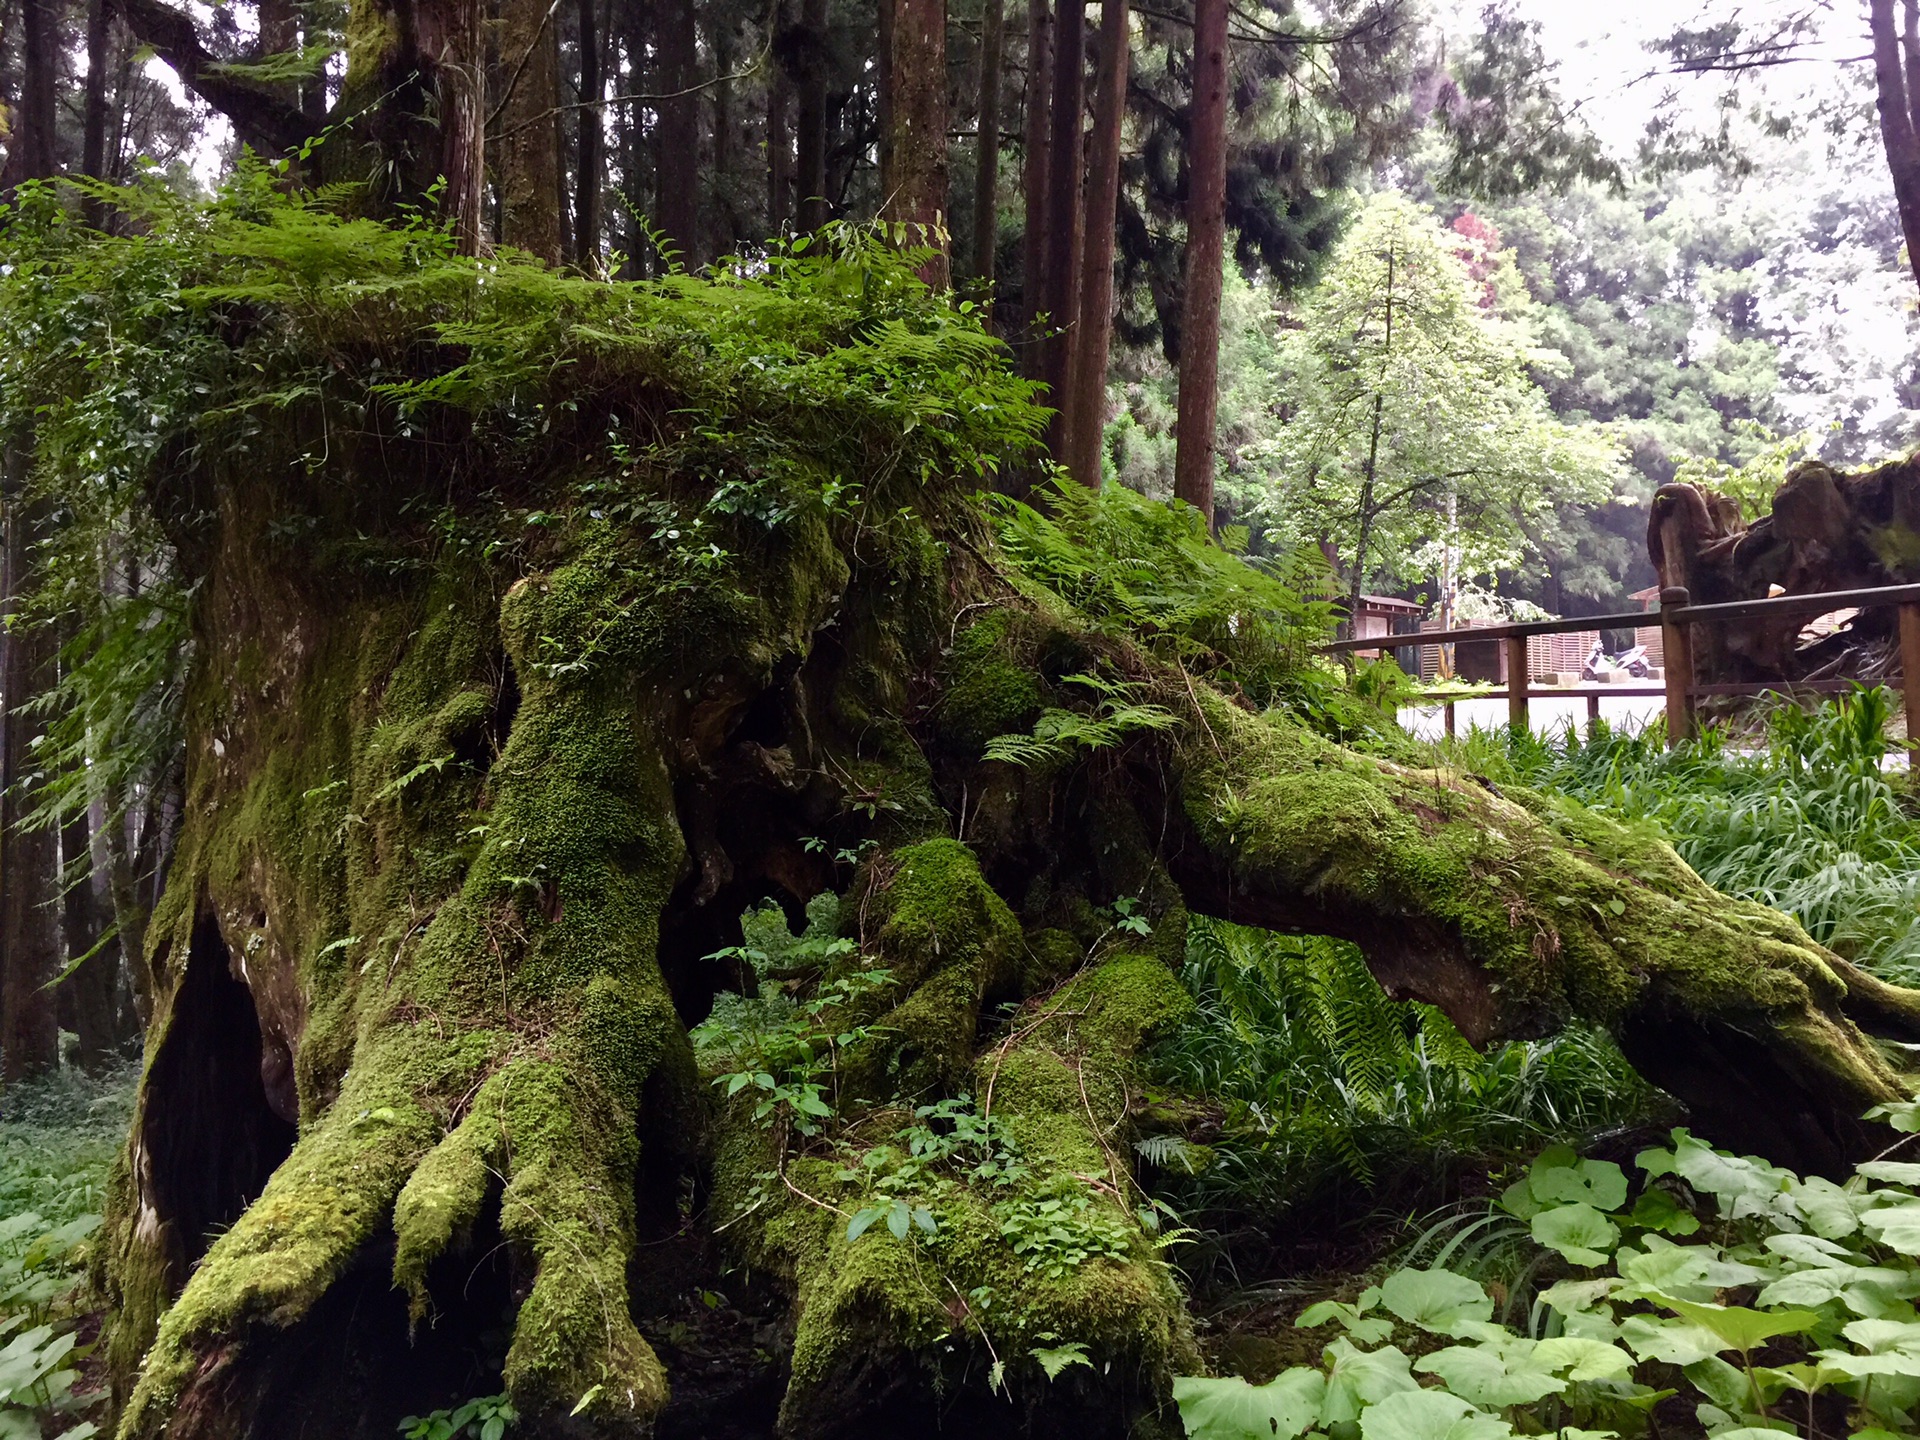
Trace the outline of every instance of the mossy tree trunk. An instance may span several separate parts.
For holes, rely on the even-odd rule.
[[[1188,911],[1354,939],[1392,992],[1435,1002],[1477,1043],[1597,1019],[1711,1136],[1826,1169],[1872,1143],[1855,1117],[1902,1086],[1867,1034],[1920,1039],[1920,997],[1864,978],[1776,913],[1711,892],[1664,845],[1560,803],[1346,751],[1279,713],[1257,714],[1006,579],[972,504],[931,490],[909,508],[794,514],[770,532],[707,513],[696,541],[649,506],[699,514],[700,487],[677,477],[622,511],[567,478],[513,478],[517,509],[493,511],[427,440],[341,443],[319,475],[279,461],[319,452],[317,415],[231,466],[164,478],[155,494],[198,581],[185,828],[148,947],[155,1010],[135,1130],[113,1200],[106,1270],[118,1311],[111,1343],[125,1438],[387,1433],[396,1417],[481,1392],[469,1366],[483,1329],[505,1323],[504,1382],[537,1435],[642,1434],[669,1402],[669,1374],[633,1319],[632,1290],[658,1261],[646,1241],[691,1225],[791,1298],[785,1434],[896,1434],[944,1415],[951,1434],[1004,1429],[1010,1400],[1041,1433],[1119,1434],[1163,1405],[1169,1377],[1197,1363],[1180,1290],[1144,1228],[1127,1145],[1136,1051],[1189,1003],[1174,974]],[[737,988],[741,914],[769,897],[792,912],[830,893],[842,950],[871,982],[839,1005],[827,1136],[756,1120],[754,1098],[714,1101],[687,1035],[722,989]],[[1062,678],[1090,672],[1131,684],[1175,719],[1122,749],[1019,767],[983,759],[985,744],[1086,693]],[[991,1139],[997,1186],[928,1180],[912,1223],[849,1238],[849,1221],[902,1166],[915,1108],[964,1096]],[[1021,1242],[1023,1215],[1066,1205],[1087,1253],[1056,1264]],[[1043,1378],[1033,1348],[1080,1344],[1092,1363]],[[1132,899],[1145,927],[1115,927],[1118,899]],[[507,513],[534,539],[495,544]],[[418,498],[454,499],[429,527]],[[710,540],[728,562],[688,566]]]

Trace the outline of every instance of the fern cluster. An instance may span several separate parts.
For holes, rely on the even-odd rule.
[[[1328,938],[1280,936],[1196,917],[1190,924],[1184,979],[1198,1001],[1194,1016],[1158,1046],[1153,1061],[1159,1081],[1218,1109],[1219,1136],[1201,1149],[1184,1142],[1143,1141],[1142,1158],[1160,1166],[1175,1205],[1190,1214],[1269,1214],[1349,1196],[1424,1191],[1466,1162],[1525,1152],[1546,1140],[1588,1134],[1633,1121],[1646,1113],[1652,1093],[1602,1035],[1577,1029],[1547,1042],[1507,1044],[1483,1056],[1431,1005],[1393,1002],[1374,980],[1355,946]]]

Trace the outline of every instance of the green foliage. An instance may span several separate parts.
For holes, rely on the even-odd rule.
[[[894,984],[887,968],[856,968],[861,958],[853,941],[836,935],[837,904],[815,902],[801,937],[793,936],[779,907],[769,906],[742,917],[748,943],[705,957],[710,960],[736,959],[751,965],[761,992],[753,998],[723,992],[708,1020],[690,1033],[706,1069],[719,1071],[712,1081],[728,1100],[748,1094],[756,1123],[788,1126],[811,1138],[836,1117],[841,1066],[846,1052],[877,1032],[849,1016],[859,1001]],[[790,991],[803,987],[809,992],[798,999]]]
[[[1183,979],[1198,1001],[1194,1014],[1156,1047],[1150,1060],[1155,1081],[1223,1108],[1223,1132],[1200,1157],[1169,1151],[1159,1187],[1183,1212],[1233,1215],[1312,1203],[1340,1185],[1387,1190],[1430,1184],[1452,1164],[1531,1149],[1548,1139],[1594,1133],[1645,1115],[1652,1095],[1608,1041],[1595,1032],[1571,1031],[1546,1042],[1507,1044],[1483,1056],[1464,1040],[1443,1014],[1428,1005],[1389,1000],[1353,946],[1325,938],[1283,937],[1192,917]]]
[[[1613,442],[1595,430],[1558,421],[1526,371],[1535,346],[1526,321],[1502,314],[1485,281],[1477,284],[1431,213],[1393,193],[1371,200],[1283,346],[1285,424],[1262,448],[1269,481],[1254,518],[1290,546],[1329,540],[1337,549],[1347,589],[1356,593],[1378,576],[1409,584],[1445,573],[1457,579],[1484,576],[1520,563],[1556,502],[1598,503],[1613,492],[1617,459]]]
[[[1331,586],[1324,564],[1310,546],[1281,561],[1245,561],[1211,542],[1203,521],[1188,506],[1150,502],[1117,486],[1094,492],[1057,480],[1047,490],[1044,509],[996,498],[995,521],[1002,551],[1022,576],[1074,608],[1094,629],[1121,637],[1220,685],[1241,690],[1257,704],[1270,704],[1296,686],[1309,671],[1311,650],[1332,632]]]
[[[1653,728],[1634,735],[1601,726],[1585,739],[1571,729],[1548,738],[1476,733],[1439,749],[1445,760],[1493,780],[1556,791],[1624,820],[1657,823],[1683,857],[1711,886],[1793,914],[1814,938],[1897,983],[1920,981],[1920,821],[1897,782],[1881,769],[1890,747],[1884,732],[1895,701],[1888,691],[1859,689],[1809,710],[1785,703],[1766,712],[1763,745],[1742,749],[1726,731],[1707,728],[1698,740],[1669,751]]]
[[[1638,1197],[1630,1208],[1627,1173],[1559,1146],[1542,1153],[1500,1199],[1500,1207],[1532,1219],[1535,1232],[1606,1234],[1603,1250],[1545,1241],[1530,1270],[1541,1282],[1525,1329],[1494,1321],[1495,1300],[1474,1278],[1440,1266],[1398,1269],[1352,1303],[1321,1303],[1298,1316],[1304,1330],[1340,1323],[1320,1366],[1295,1366],[1262,1386],[1232,1377],[1179,1379],[1174,1392],[1190,1440],[1242,1440],[1309,1433],[1388,1440],[1430,1435],[1504,1440],[1514,1434],[1643,1435],[1653,1405],[1676,1393],[1708,1436],[1741,1440],[1782,1433],[1815,1435],[1815,1396],[1840,1396],[1856,1434],[1911,1433],[1920,1396],[1920,1330],[1911,1301],[1920,1293],[1920,1193],[1920,1165],[1885,1161],[1862,1165],[1845,1185],[1799,1177],[1754,1158],[1730,1156],[1677,1129],[1670,1144],[1637,1155]],[[1678,1244],[1670,1233],[1707,1235]]]
[[[424,1417],[408,1416],[399,1421],[398,1428],[405,1440],[499,1440],[518,1420],[518,1415],[505,1393],[494,1396],[473,1398],[455,1408],[434,1411]]]
[[[1173,713],[1162,706],[1129,702],[1128,696],[1136,687],[1124,682],[1107,681],[1096,675],[1074,674],[1061,681],[1090,691],[1095,698],[1093,713],[1057,708],[1045,708],[1035,723],[1030,736],[1001,735],[986,743],[984,758],[1024,766],[1048,765],[1072,758],[1077,752],[1115,749],[1134,736],[1172,729],[1177,722]]]
[[[93,1420],[82,1417],[98,1409],[105,1396],[76,1389],[78,1366],[92,1347],[78,1345],[73,1326],[85,1305],[84,1270],[104,1202],[106,1172],[122,1140],[130,1112],[133,1076],[123,1071],[98,1082],[64,1071],[10,1089],[0,1110],[0,1270],[0,1435],[12,1440],[39,1440],[43,1436],[82,1440],[99,1432]]]

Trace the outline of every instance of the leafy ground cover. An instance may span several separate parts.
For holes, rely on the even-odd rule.
[[[1352,1298],[1308,1306],[1294,1323],[1325,1341],[1320,1364],[1292,1366],[1260,1385],[1238,1377],[1181,1379],[1174,1392],[1190,1440],[1289,1440],[1304,1435],[1364,1440],[1503,1440],[1515,1434],[1553,1434],[1573,1440],[1703,1433],[1717,1440],[1759,1440],[1779,1433],[1881,1440],[1914,1433],[1920,1386],[1920,1163],[1883,1158],[1863,1165],[1842,1185],[1720,1152],[1676,1128],[1670,1144],[1640,1151],[1632,1170],[1557,1146],[1544,1151],[1495,1201],[1492,1213],[1524,1227],[1536,1260],[1527,1287],[1490,1286],[1443,1264],[1398,1268]],[[1889,1116],[1900,1131],[1920,1132],[1920,1107],[1909,1104]]]
[[[129,1124],[135,1071],[126,1067],[96,1079],[66,1068],[45,1079],[12,1087],[0,1099],[0,1440],[83,1440],[98,1433],[104,1396],[87,1376],[95,1318],[90,1313],[84,1278],[90,1240],[101,1220],[108,1169]]]

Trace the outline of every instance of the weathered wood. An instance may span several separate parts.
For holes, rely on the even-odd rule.
[[[1907,603],[1899,608],[1899,633],[1902,668],[1904,705],[1908,746],[1910,750],[1920,741],[1920,603]]]
[[[1528,704],[1529,683],[1530,682],[1527,637],[1509,635],[1504,641],[1506,659],[1510,726],[1525,732],[1529,727]]]
[[[1679,614],[1687,606],[1688,592],[1680,587],[1670,587],[1661,591],[1661,606],[1667,729],[1669,745],[1676,745],[1692,737],[1694,732],[1692,643],[1689,623]]]

